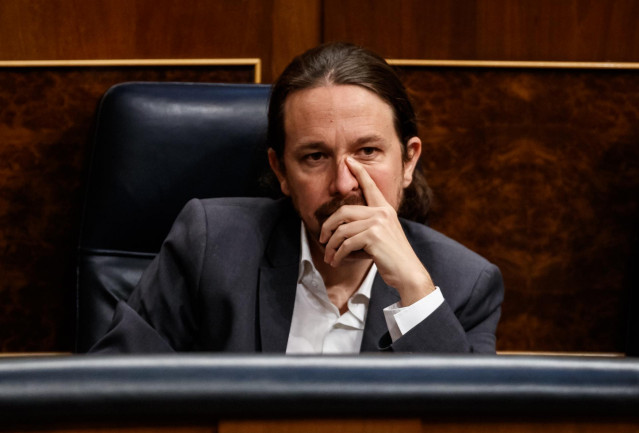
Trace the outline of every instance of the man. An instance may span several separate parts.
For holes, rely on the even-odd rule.
[[[413,111],[401,82],[383,59],[370,52],[348,44],[328,44],[311,50],[293,60],[273,87],[269,108],[269,163],[286,198],[281,200],[238,198],[191,201],[182,211],[163,246],[129,300],[118,304],[110,331],[92,350],[98,352],[121,351],[198,351],[320,353],[352,353],[376,351],[415,352],[495,352],[495,332],[504,291],[500,271],[489,262],[426,226],[398,218],[397,212],[428,205],[425,185],[416,169],[422,149]]]

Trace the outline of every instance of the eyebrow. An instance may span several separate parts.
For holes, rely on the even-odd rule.
[[[302,152],[312,150],[321,149],[326,147],[326,143],[319,141],[309,141],[311,142],[303,143],[296,148],[297,153],[298,152]]]
[[[326,143],[322,141],[310,141],[305,143],[300,144],[294,151],[304,153],[305,152],[319,149],[319,150],[323,149],[327,147]],[[373,134],[360,137],[350,144],[350,146],[360,146],[384,141],[383,137],[377,134]]]
[[[362,145],[371,143],[380,142],[384,141],[383,137],[380,136],[376,134],[372,134],[370,135],[364,136],[357,139],[354,143],[356,145]]]

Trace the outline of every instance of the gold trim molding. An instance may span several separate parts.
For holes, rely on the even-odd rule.
[[[452,60],[433,60],[411,59],[386,59],[390,65],[399,66],[436,67],[459,67],[488,68],[526,68],[569,69],[600,69],[604,70],[609,69],[639,69],[639,63],[619,62],[565,62],[543,61],[496,61]]]
[[[0,68],[16,68],[61,67],[125,67],[148,66],[254,66],[254,71],[255,83],[261,83],[262,67],[260,58],[239,58],[205,59],[118,59],[74,60],[22,60],[0,61]]]

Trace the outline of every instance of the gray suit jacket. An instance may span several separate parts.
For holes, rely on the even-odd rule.
[[[217,351],[230,352],[285,352],[294,305],[300,252],[300,220],[288,200],[248,198],[191,200],[180,213],[160,252],[146,271],[129,300],[118,304],[110,330],[93,348],[92,352]],[[406,236],[443,294],[445,301],[434,313],[394,343],[388,334],[382,310],[400,299],[398,293],[377,275],[373,285],[361,351],[434,352],[472,352],[495,353],[495,335],[504,290],[501,275],[497,267],[454,241],[423,225],[402,220]]]

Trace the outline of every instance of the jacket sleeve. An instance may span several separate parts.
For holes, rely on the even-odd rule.
[[[504,292],[504,286],[501,274],[497,267],[488,263],[480,273],[471,291],[467,302],[457,311],[453,311],[446,300],[430,315],[403,336],[393,343],[389,334],[385,334],[380,341],[380,349],[393,352],[466,353],[470,352],[494,354],[496,349],[496,339],[495,334],[500,315]]]
[[[158,255],[154,259],[144,273],[136,288],[126,303],[121,301],[116,308],[110,328],[106,335],[91,348],[90,352],[96,353],[164,352],[189,350],[198,331],[198,316],[197,303],[199,283],[206,246],[206,220],[202,204],[197,200],[191,200],[184,208],[176,220]]]

